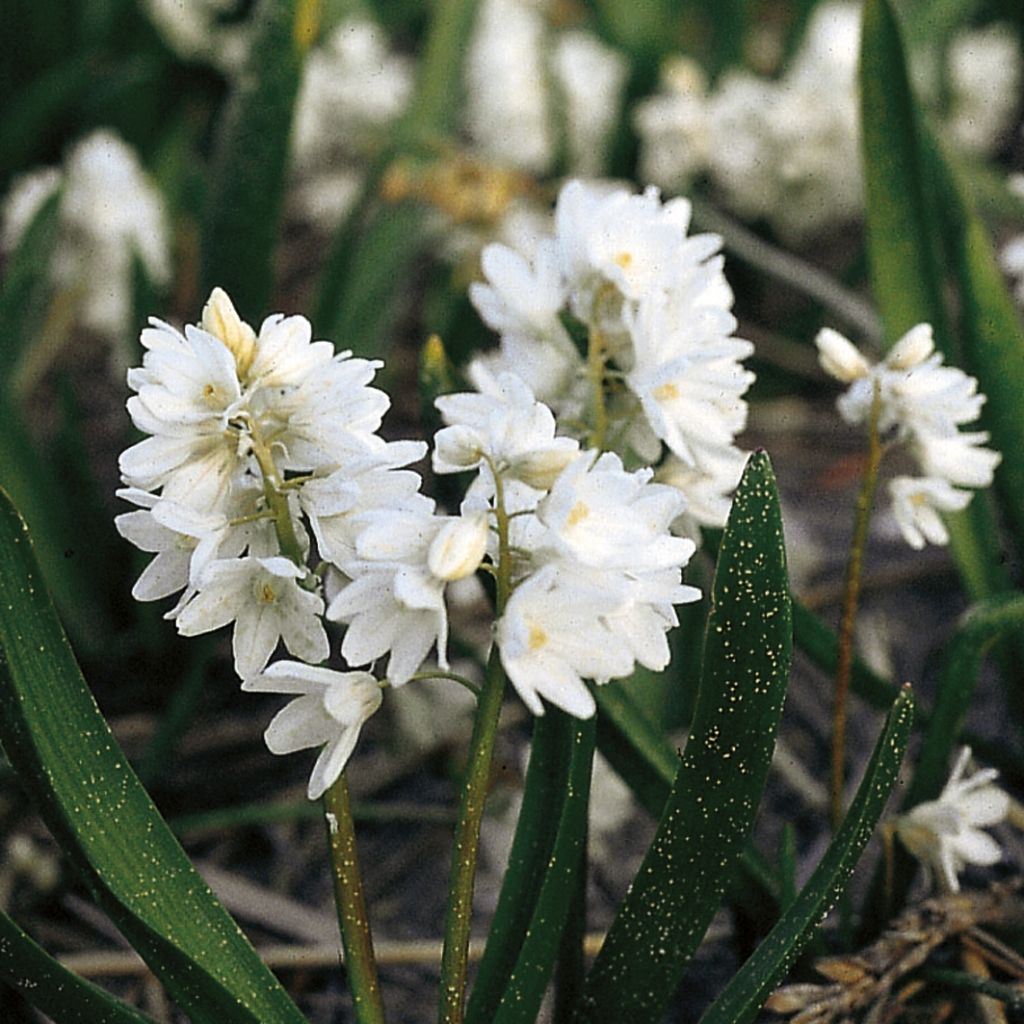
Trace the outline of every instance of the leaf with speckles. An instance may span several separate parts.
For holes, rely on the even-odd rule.
[[[721,546],[712,592],[701,679],[693,723],[657,833],[592,969],[574,1019],[575,1024],[649,1024],[663,1010],[736,874],[764,787],[786,690],[791,650],[791,610],[778,496],[768,455],[760,451],[751,456],[738,488]]]
[[[299,1024],[303,1016],[199,876],[136,777],[89,693],[42,581],[26,527],[4,492],[0,489],[0,743],[34,805],[100,905],[196,1024]]]
[[[855,797],[831,844],[797,898],[716,1000],[701,1017],[699,1024],[744,1024],[753,1020],[771,991],[781,980],[841,892],[874,830],[895,784],[910,735],[913,715],[913,698],[907,686],[893,704]]]
[[[32,1005],[62,1024],[153,1024],[152,1018],[121,1002],[98,986],[70,971],[38,945],[5,913],[0,910],[0,977]]]

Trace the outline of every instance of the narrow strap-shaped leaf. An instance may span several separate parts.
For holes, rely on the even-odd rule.
[[[918,756],[914,774],[903,799],[903,808],[909,808],[920,802],[937,798],[947,780],[952,752],[961,741],[962,727],[973,698],[982,661],[988,649],[1001,636],[1024,627],[1024,595],[997,597],[973,606],[962,618],[956,632],[946,648],[936,697]]]
[[[766,779],[787,684],[791,647],[790,601],[777,492],[768,456],[760,451],[751,456],[735,496],[719,555],[711,599],[701,681],[693,724],[658,831],[590,973],[575,1020],[580,1024],[602,1022],[650,1022],[664,1008],[735,874],[749,834]]]
[[[768,995],[783,977],[843,889],[874,829],[895,784],[910,735],[913,715],[913,700],[908,686],[893,704],[855,797],[839,829],[817,867],[795,901],[700,1019],[700,1024],[743,1024],[753,1020]]]
[[[937,201],[928,186],[927,165],[922,149],[919,123],[899,27],[889,0],[866,0],[863,17],[860,80],[862,133],[867,211],[868,258],[873,291],[890,345],[920,321],[933,324],[937,345],[948,355],[955,355],[948,314],[943,298],[943,275],[940,259]],[[964,512],[946,515],[952,552],[969,595],[975,600],[1009,590],[1009,579],[1001,560],[997,533],[985,493],[979,493]]]
[[[62,1024],[152,1024],[151,1018],[122,1002],[93,983],[71,972],[42,948],[5,913],[0,910],[0,977],[35,1007]]]
[[[545,990],[556,963],[569,912],[578,891],[578,874],[584,852],[596,727],[594,719],[572,723],[570,729],[571,757],[555,839],[523,942],[496,1013],[491,1018],[480,1017],[489,1024],[532,1024],[536,1019]]]
[[[256,7],[252,39],[246,65],[225,108],[214,158],[203,226],[201,276],[205,295],[215,286],[224,287],[245,319],[257,320],[265,313],[272,286],[274,256],[286,188],[290,133],[305,52],[315,33],[316,0],[260,0]]]
[[[41,580],[25,525],[4,493],[0,496],[0,743],[44,821],[86,883],[98,903],[164,983],[175,1000],[199,1024],[301,1023],[302,1015],[203,882],[142,788],[88,691]]]
[[[14,370],[28,345],[39,331],[46,314],[46,300],[51,288],[48,270],[58,235],[61,194],[59,190],[44,202],[34,216],[5,268],[0,284],[0,380],[6,388],[10,387]]]
[[[1018,549],[1024,549],[1024,449],[1021,445],[1021,399],[1024,394],[1024,324],[1003,280],[987,231],[960,183],[934,141],[930,147],[935,175],[941,179],[945,211],[962,303],[961,320],[965,368],[975,375],[986,398],[981,422],[990,432],[992,444],[1003,455],[994,477],[1001,505],[1014,532]]]
[[[535,719],[521,807],[495,914],[467,1007],[467,1022],[490,1022],[506,987],[531,919],[558,830],[560,815],[565,801],[573,744],[573,719],[559,709],[549,708],[544,715]]]

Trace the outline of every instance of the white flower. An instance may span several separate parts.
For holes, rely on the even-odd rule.
[[[980,488],[990,485],[1001,455],[983,446],[989,439],[987,432],[964,432],[958,428],[976,419],[986,398],[977,392],[977,381],[959,369],[942,365],[942,355],[935,353],[931,325],[921,323],[912,328],[894,345],[882,362],[872,365],[841,335],[830,329],[821,330],[816,340],[823,369],[850,386],[836,403],[845,420],[856,425],[868,421],[877,394],[879,433],[894,433],[897,441],[905,443],[921,467],[923,477],[898,476],[889,484],[895,518],[908,544],[921,549],[925,542],[947,544],[949,536],[938,514],[964,509],[972,496],[956,487]]]
[[[295,111],[292,135],[292,172],[295,179],[294,199],[298,214],[325,230],[338,223],[357,198],[366,166],[386,140],[386,131],[402,113],[412,92],[414,69],[411,60],[390,51],[384,33],[372,20],[356,15],[340,22],[323,43],[307,55]]]
[[[273,754],[286,754],[311,747],[323,746],[310,777],[307,793],[310,800],[318,799],[340,776],[354,748],[363,725],[380,706],[382,699],[380,685],[368,672],[341,672],[291,661],[278,661],[258,675],[247,679],[241,687],[246,691],[297,695],[272,720],[265,733],[265,742]]]
[[[746,460],[746,455],[737,449],[730,448],[712,456],[702,453],[697,465],[690,466],[674,455],[669,455],[656,471],[656,480],[680,490],[686,502],[683,512],[672,525],[673,532],[699,543],[701,527],[724,528],[731,505],[730,495],[738,485]]]
[[[280,639],[292,654],[306,662],[316,663],[325,659],[329,652],[327,637],[320,617],[324,609],[322,598],[298,585],[305,572],[284,557],[248,557],[216,560],[208,565],[198,580],[198,592],[176,615],[177,628],[182,635],[190,636],[212,631],[231,622],[235,623],[232,641],[235,670],[244,680],[264,669]]]
[[[549,488],[556,476],[578,455],[579,443],[569,437],[555,437],[556,421],[551,409],[535,400],[528,386],[515,374],[503,374],[495,380],[478,375],[477,380],[487,389],[485,393],[461,393],[442,396],[434,401],[447,426],[436,433],[433,460],[434,472],[449,473],[478,468],[488,463],[498,472],[540,489]]]
[[[628,73],[628,64],[623,55],[605,44],[592,34],[577,30],[563,33],[558,37],[552,56],[552,69],[559,94],[565,99],[562,120],[565,130],[569,164],[575,174],[598,175],[604,170],[606,149],[611,131],[618,118],[623,87]]]
[[[237,73],[243,64],[248,50],[249,21],[226,22],[222,16],[237,13],[237,3],[233,0],[144,0],[143,7],[148,17],[169,47],[185,61],[204,61],[228,74]]]
[[[641,178],[674,192],[685,189],[706,164],[710,147],[707,122],[707,81],[699,64],[691,58],[676,56],[669,59],[661,69],[661,91],[636,105],[634,116],[634,124],[641,141],[640,164]]]
[[[900,476],[891,480],[888,485],[894,517],[907,543],[915,549],[922,549],[927,541],[941,546],[948,543],[949,535],[939,513],[959,511],[967,507],[972,497],[969,492],[956,489],[947,480],[931,477],[920,478]]]
[[[23,236],[42,207],[59,189],[63,181],[63,173],[55,167],[39,169],[20,175],[14,179],[10,190],[4,200],[0,222],[0,249],[9,254],[16,249]]]
[[[132,596],[139,601],[158,600],[171,595],[191,584],[182,601],[192,596],[196,583],[206,566],[217,557],[228,558],[239,556],[253,540],[254,523],[232,527],[224,515],[198,512],[185,505],[133,488],[118,490],[118,496],[139,506],[138,510],[117,516],[114,523],[121,536],[143,551],[156,555],[140,576],[132,590]]]
[[[648,468],[628,473],[615,453],[599,454],[592,450],[581,455],[559,475],[550,492],[538,505],[537,518],[547,527],[549,542],[579,564],[597,569],[626,569],[636,572],[683,567],[695,551],[693,541],[671,536],[668,531],[670,524],[683,510],[686,500],[672,487],[650,483],[653,471]]]
[[[520,584],[510,597],[496,631],[496,639],[506,673],[526,705],[535,714],[544,714],[541,696],[575,717],[588,718],[595,712],[594,700],[583,680],[587,678],[600,682],[628,675],[633,669],[633,655],[603,620],[602,615],[614,610],[615,602],[605,593],[563,583],[555,564],[542,569]]]
[[[1014,279],[1014,297],[1018,305],[1024,306],[1024,234],[1017,234],[1000,251],[999,261],[1005,273]]]
[[[356,540],[354,561],[339,566],[352,581],[344,585],[328,606],[328,618],[349,624],[340,649],[347,662],[360,667],[389,653],[387,677],[394,686],[403,685],[419,669],[431,648],[436,646],[439,665],[447,669],[448,614],[443,596],[447,582],[473,574],[484,555],[487,542],[486,519],[472,512],[466,519],[438,516],[426,508],[381,510],[366,514]]]
[[[484,0],[478,12],[465,66],[466,126],[470,136],[483,154],[490,159],[532,173],[547,171],[553,156],[554,143],[545,84],[547,76],[543,51],[546,33],[543,14],[535,5],[519,0]]]
[[[895,820],[896,833],[909,851],[927,867],[933,869],[945,890],[959,892],[959,874],[969,864],[988,866],[999,862],[1003,853],[994,839],[982,830],[1003,821],[1009,809],[1009,797],[993,783],[999,774],[993,769],[980,770],[969,778],[963,778],[972,751],[965,747],[961,752],[951,775],[938,799],[918,805]]]
[[[123,337],[132,318],[133,259],[138,259],[149,278],[156,284],[165,285],[170,277],[170,244],[162,197],[149,181],[134,151],[113,132],[102,128],[79,141],[68,151],[62,173],[52,170],[35,173],[20,180],[6,204],[2,236],[5,249],[13,249],[37,209],[59,183],[63,189],[60,202],[58,240],[48,272],[56,286],[77,296],[76,321],[103,337],[115,341]]]
[[[969,152],[983,155],[992,152],[1011,128],[1020,109],[1020,95],[1023,69],[1018,36],[1008,24],[995,24],[960,33],[951,40],[947,55],[951,100],[948,127],[951,136],[958,145]]]

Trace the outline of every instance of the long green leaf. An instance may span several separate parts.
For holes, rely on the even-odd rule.
[[[6,267],[0,286],[0,377],[5,387],[10,388],[13,372],[28,345],[39,331],[46,314],[46,301],[50,292],[49,267],[58,236],[61,195],[60,190],[44,202],[33,218]]]
[[[467,1008],[467,1021],[489,1021],[496,1010],[513,968],[531,917],[543,879],[544,871],[557,835],[559,815],[565,800],[573,738],[572,717],[556,709],[549,709],[545,715],[535,720],[521,808],[497,907]]]
[[[982,424],[989,430],[993,445],[1003,456],[994,476],[1001,506],[1013,531],[1018,549],[1024,551],[1024,448],[1021,444],[1021,401],[1024,394],[1024,324],[1007,290],[986,230],[962,189],[956,187],[947,210],[955,209],[953,246],[962,303],[961,315],[965,367],[978,378],[986,400],[982,413]]]
[[[293,110],[299,88],[304,55],[312,36],[307,19],[315,5],[311,0],[259,0],[254,17],[253,35],[246,66],[225,109],[214,160],[203,225],[201,278],[205,294],[218,285],[227,290],[244,318],[257,321],[265,312],[272,288],[275,251],[285,192]]]
[[[88,691],[40,577],[25,525],[5,494],[0,496],[0,743],[41,816],[102,907],[194,1021],[200,1024],[301,1023],[300,1013],[196,872],[141,786]]]
[[[569,723],[569,763],[564,782],[564,793],[557,819],[554,840],[540,880],[536,901],[530,905],[528,925],[523,933],[520,947],[496,1012],[475,1018],[483,1024],[532,1024],[536,1019],[544,993],[558,957],[559,947],[578,886],[578,874],[585,851],[590,785],[596,730],[596,723],[592,720]]]
[[[843,889],[874,829],[895,784],[910,735],[913,715],[913,700],[908,687],[893,705],[853,802],[827,851],[796,900],[700,1019],[700,1024],[744,1024],[753,1019],[771,991],[783,977]]]
[[[735,874],[751,828],[767,774],[787,684],[791,647],[790,601],[777,493],[768,455],[760,451],[751,456],[735,497],[719,554],[705,644],[702,677],[693,724],[658,831],[588,977],[576,1022],[650,1022],[664,1008]]]
[[[861,117],[867,211],[868,257],[872,287],[890,345],[918,322],[932,323],[938,346],[949,356],[956,356],[944,299],[936,198],[928,186],[927,164],[922,150],[920,129],[899,27],[889,0],[866,0],[863,17],[860,77]],[[966,511],[946,516],[951,549],[970,597],[977,599],[1009,590],[1009,578],[1002,564],[993,517],[984,494],[978,494]]]
[[[5,913],[0,910],[0,977],[35,1007],[62,1024],[152,1024],[152,1019],[120,1001],[99,987],[71,972],[45,951]]]

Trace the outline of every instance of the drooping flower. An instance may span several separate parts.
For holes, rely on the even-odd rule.
[[[299,586],[305,572],[286,557],[247,557],[216,560],[207,566],[198,579],[198,591],[176,615],[178,631],[187,636],[210,632],[234,621],[232,644],[236,672],[243,680],[263,670],[281,639],[292,655],[314,664],[327,658],[329,651],[327,636],[320,618],[325,608],[322,597]]]
[[[985,397],[977,391],[977,381],[955,367],[942,365],[942,356],[935,352],[931,325],[921,323],[910,329],[878,364],[871,364],[849,341],[833,329],[823,329],[816,338],[820,361],[824,371],[850,386],[836,404],[845,421],[855,424],[867,423],[877,398],[879,432],[905,445],[921,467],[922,477],[900,476],[889,483],[895,519],[910,546],[921,549],[926,541],[944,545],[949,537],[938,513],[961,510],[970,502],[971,492],[957,488],[978,488],[990,485],[1001,455],[984,446],[990,435],[981,431],[964,431],[959,428],[978,419]]]
[[[961,751],[950,777],[938,799],[920,804],[895,820],[895,830],[904,845],[924,865],[934,871],[939,883],[948,891],[959,892],[959,874],[970,864],[988,866],[998,862],[1002,855],[999,844],[984,830],[1004,820],[1009,809],[1009,797],[994,783],[999,773],[994,769],[983,769],[966,778],[965,774],[971,755],[970,747],[965,747]]]
[[[310,776],[307,793],[310,800],[318,799],[337,780],[351,756],[363,725],[380,706],[382,700],[381,687],[369,672],[341,672],[293,661],[278,661],[259,674],[244,680],[242,689],[251,692],[284,694],[294,697],[272,720],[265,733],[266,744],[272,753],[282,755],[317,746],[323,746]]]

